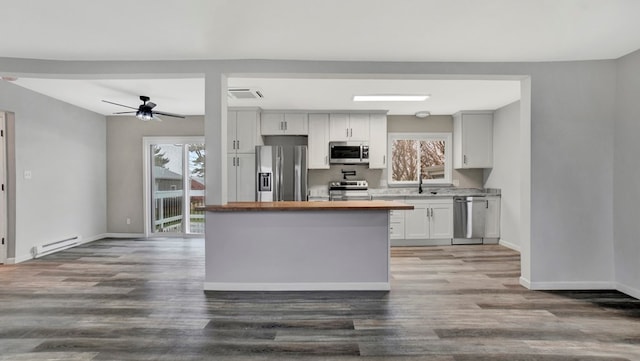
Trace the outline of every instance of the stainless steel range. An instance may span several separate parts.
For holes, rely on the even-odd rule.
[[[340,181],[329,182],[329,197],[331,201],[363,200],[371,200],[371,196],[368,191],[368,184],[366,180],[344,180]]]

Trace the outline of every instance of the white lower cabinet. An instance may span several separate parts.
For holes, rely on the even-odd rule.
[[[400,239],[404,239],[405,235],[405,210],[390,210],[390,239],[393,240]]]
[[[453,199],[448,200],[438,200],[438,202],[429,202],[430,214],[429,220],[430,228],[429,238],[434,239],[453,239]]]
[[[415,206],[413,210],[397,211],[390,212],[390,238],[392,241],[392,245],[441,245],[450,244],[453,237],[453,199],[395,199],[398,201]]]
[[[231,153],[227,155],[227,173],[228,177],[227,181],[228,191],[228,202],[255,201],[255,154],[235,154]]]
[[[492,239],[496,239],[500,238],[500,205],[501,197],[497,196],[487,196],[487,209],[485,215],[485,241],[487,238]]]
[[[424,239],[429,238],[429,210],[427,202],[419,200],[407,200],[406,203],[414,206],[414,209],[405,211],[405,239]]]

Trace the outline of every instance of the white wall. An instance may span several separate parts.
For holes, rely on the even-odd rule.
[[[638,139],[640,132],[640,113],[638,105],[640,98],[640,51],[637,51],[618,60],[615,136],[614,187],[614,220],[615,276],[620,288],[626,292],[640,298],[640,219],[639,215],[640,193],[640,163],[638,159],[640,152],[640,143]]]
[[[110,116],[107,120],[107,188],[108,196],[107,219],[107,229],[109,233],[138,234],[144,234],[143,173],[143,136],[204,136],[204,116],[190,116],[185,119],[166,117],[160,122],[151,121],[145,122],[134,117]],[[126,223],[127,218],[131,218],[131,224]]]
[[[501,236],[500,243],[516,250],[520,249],[520,200],[520,174],[518,166],[519,158],[519,153],[513,151],[519,147],[520,121],[520,101],[508,105],[495,111],[493,121],[493,168],[485,170],[485,188],[501,188]]]
[[[224,205],[226,185],[225,169],[226,97],[223,91],[227,75],[260,74],[306,74],[329,77],[344,76],[414,78],[443,77],[477,79],[509,78],[522,80],[526,87],[530,84],[531,98],[523,88],[522,109],[530,109],[530,127],[528,118],[524,120],[520,145],[521,164],[530,159],[531,167],[523,166],[522,173],[522,206],[531,212],[523,212],[521,241],[524,282],[535,288],[610,288],[614,281],[613,244],[613,115],[615,111],[616,60],[596,61],[536,63],[445,63],[278,61],[254,60],[136,62],[58,62],[0,58],[0,69],[3,73],[16,75],[59,74],[63,76],[95,78],[97,73],[107,77],[111,74],[128,75],[132,77],[155,77],[159,74],[205,74],[205,138],[207,142],[207,203]],[[531,147],[527,147],[529,130]]]
[[[80,235],[85,241],[100,238],[106,231],[106,136],[105,117],[0,80],[0,109],[15,112],[16,203],[15,258],[18,262],[29,258],[32,246]],[[32,179],[26,180],[23,176],[27,170],[32,172]]]
[[[531,242],[530,246],[531,272],[531,287],[541,289],[610,288],[614,286],[612,237],[613,231],[613,164],[613,123],[616,67],[614,61],[556,63],[533,66],[531,104]]]

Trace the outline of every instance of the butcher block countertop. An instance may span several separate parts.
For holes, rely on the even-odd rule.
[[[412,210],[414,206],[395,201],[373,200],[375,201],[332,201],[318,202],[296,201],[262,202],[231,202],[225,205],[208,205],[199,209],[214,212],[236,212],[259,211],[331,211],[360,210],[364,211],[371,210]]]

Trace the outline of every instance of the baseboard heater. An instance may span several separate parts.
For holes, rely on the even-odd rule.
[[[46,255],[70,248],[79,244],[80,244],[80,237],[76,236],[69,238],[45,244],[32,247],[32,253],[34,258],[38,258]]]

